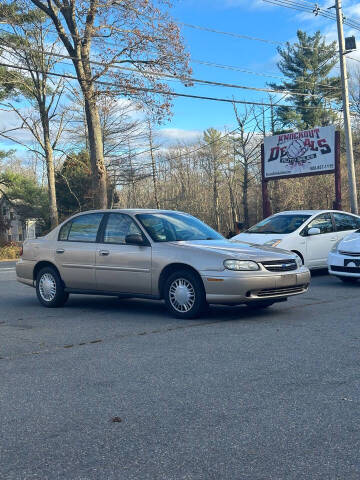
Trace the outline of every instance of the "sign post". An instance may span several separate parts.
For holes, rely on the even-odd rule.
[[[341,210],[341,179],[340,156],[340,133],[335,131],[335,127],[331,126],[327,127],[319,127],[300,132],[285,133],[269,137],[265,137],[262,147],[262,184],[263,206],[263,214],[265,218],[271,215],[271,207],[268,192],[268,187],[267,183],[272,180],[319,175],[331,173],[335,173],[335,190],[336,198],[334,204],[334,208]]]

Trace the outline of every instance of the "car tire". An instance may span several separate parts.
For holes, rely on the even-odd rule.
[[[253,310],[264,309],[269,307],[273,305],[276,302],[264,301],[257,301],[259,302],[255,302],[247,303],[246,305],[249,309]]]
[[[50,267],[46,267],[41,269],[37,275],[36,282],[36,291],[39,302],[44,306],[50,308],[54,308],[63,306],[66,302],[68,300],[69,294],[65,292],[63,283],[59,274],[54,268]]]
[[[163,292],[166,305],[169,312],[175,317],[183,319],[190,319],[199,317],[206,307],[206,298],[203,284],[200,278],[193,272],[186,270],[180,270],[173,273],[166,279]]]
[[[353,284],[357,282],[358,280],[358,278],[354,277],[347,277],[340,276],[336,277],[338,278],[343,282],[349,284]]]

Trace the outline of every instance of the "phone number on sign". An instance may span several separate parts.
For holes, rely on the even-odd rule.
[[[312,171],[317,170],[333,170],[335,168],[333,164],[320,164],[322,165],[318,165],[310,167],[311,172]]]

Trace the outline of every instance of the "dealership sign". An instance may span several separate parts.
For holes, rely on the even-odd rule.
[[[335,172],[335,126],[321,127],[299,132],[281,134],[264,138],[264,149],[263,174],[264,180],[305,175]]]

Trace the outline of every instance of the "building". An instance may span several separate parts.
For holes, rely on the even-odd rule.
[[[27,219],[22,218],[17,210],[16,205],[19,203],[15,201],[10,202],[3,196],[0,200],[0,242],[22,242],[27,239],[35,238],[36,236],[37,220],[29,218]]]

